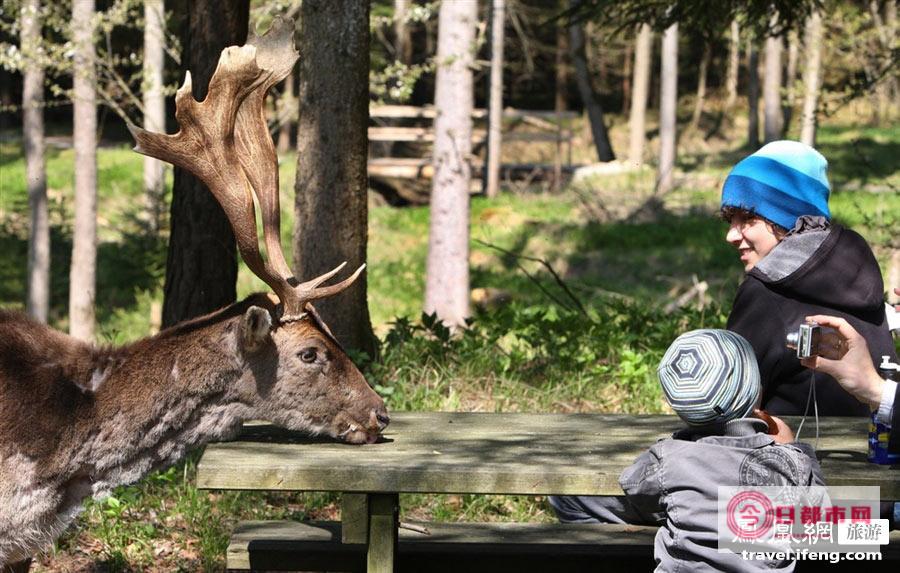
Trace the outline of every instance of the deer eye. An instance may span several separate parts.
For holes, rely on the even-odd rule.
[[[317,352],[315,348],[310,347],[303,350],[299,353],[300,360],[306,363],[314,363],[317,358]]]

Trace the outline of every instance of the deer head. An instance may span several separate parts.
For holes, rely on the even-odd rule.
[[[190,73],[176,94],[176,117],[180,130],[173,135],[152,133],[133,125],[128,126],[137,143],[134,150],[189,170],[205,184],[220,203],[234,231],[240,254],[250,269],[272,289],[279,300],[272,309],[251,305],[241,320],[240,346],[251,367],[278,381],[263,397],[262,414],[275,423],[300,429],[314,427],[354,443],[373,441],[389,421],[384,405],[337,342],[310,302],[338,293],[351,285],[366,267],[362,264],[352,275],[337,284],[322,286],[347,264],[306,282],[297,281],[285,260],[280,241],[279,181],[276,154],[265,116],[265,99],[270,88],[287,76],[299,56],[293,45],[293,22],[278,18],[261,38],[252,32],[245,46],[224,48],[210,83],[206,100],[199,102],[193,98]],[[261,254],[257,231],[254,197],[260,206],[266,257]],[[325,398],[319,400],[303,399],[308,394]]]

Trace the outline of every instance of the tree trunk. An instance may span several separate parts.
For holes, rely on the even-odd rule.
[[[739,58],[740,60],[740,28],[737,19],[731,21],[731,36],[729,48],[729,53],[728,66],[726,76],[726,89],[727,93],[726,104],[726,109],[732,109],[736,103],[738,92]]]
[[[888,284],[888,295],[887,300],[894,305],[900,304],[900,295],[895,294],[894,290],[900,283],[900,249],[895,248],[890,250],[890,255],[888,265],[886,286]]]
[[[283,91],[278,101],[279,131],[277,146],[278,153],[285,153],[291,150],[291,133],[295,115],[298,107],[294,90],[295,78],[294,72],[291,72],[286,78],[283,83]]]
[[[469,314],[469,272],[468,267],[470,162],[473,100],[472,53],[477,15],[477,2],[444,2],[440,5],[435,103],[437,114],[434,124],[435,140],[433,153],[434,172],[430,208],[429,246],[426,268],[426,282],[424,308],[426,313],[435,313],[440,320],[450,326],[463,327]]]
[[[630,133],[629,162],[634,165],[641,165],[643,161],[644,146],[646,137],[645,128],[646,113],[650,79],[652,50],[652,32],[649,24],[642,24],[636,40],[633,76],[633,88],[629,124]]]
[[[626,43],[623,61],[622,90],[622,106],[621,113],[624,115],[630,108],[632,92],[632,66],[634,55],[633,53],[634,47],[631,43]]]
[[[567,63],[568,47],[568,34],[565,26],[560,25],[557,29],[555,60],[555,103],[554,108],[556,112],[565,111],[568,107],[568,84],[569,76]]]
[[[782,83],[782,60],[783,42],[781,36],[767,36],[765,44],[765,71],[763,91],[764,99],[764,122],[765,144],[782,138],[783,126],[781,89]]]
[[[690,124],[690,129],[697,129],[702,115],[705,99],[709,62],[711,58],[711,48],[710,43],[706,42],[703,49],[698,75],[698,82],[695,103]]]
[[[485,194],[489,197],[496,197],[499,192],[499,179],[502,154],[502,128],[503,94],[504,37],[505,17],[505,0],[492,0],[493,7],[491,21],[491,64],[489,98],[489,119],[486,182]]]
[[[748,93],[748,147],[752,150],[759,148],[759,55],[756,40],[751,33],[751,37],[748,40],[747,55],[748,65],[747,63],[748,77],[747,85]]]
[[[821,62],[822,20],[820,10],[814,10],[807,21],[805,33],[806,55],[804,78],[804,87],[805,91],[800,140],[807,145],[815,146],[816,138],[818,98]]]
[[[170,222],[171,227],[164,292],[163,323],[164,327],[210,312],[231,303],[236,299],[237,253],[233,232],[223,210],[206,187],[188,171],[175,167]],[[209,81],[216,67],[221,52],[226,46],[241,45],[246,41],[249,18],[249,0],[222,2],[211,0],[193,0],[188,6],[182,43],[182,76],[187,70],[191,72],[193,96],[199,101],[205,100]]]
[[[890,53],[894,45],[896,18],[896,3],[892,0],[885,3],[885,18],[881,19],[880,4],[877,0],[870,0],[869,7],[871,17],[882,47],[887,56],[883,58],[879,58],[878,67],[883,69],[890,67]],[[892,92],[896,86],[896,75],[890,68],[887,77],[880,80],[875,87],[876,117],[878,121],[889,121],[890,117]]]
[[[888,46],[896,46],[897,28],[897,4],[896,0],[887,0],[885,4],[885,23],[888,36]],[[890,95],[891,101],[895,109],[900,108],[900,84],[896,70],[891,72],[888,83],[890,87]]]
[[[144,59],[143,63],[144,81],[143,99],[144,115],[144,128],[153,132],[165,133],[165,102],[163,93],[164,49],[164,0],[146,0],[144,7],[145,22],[144,35]],[[143,179],[149,232],[155,235],[159,231],[163,207],[165,166],[163,162],[151,157],[143,156]]]
[[[97,117],[95,85],[95,52],[93,37],[94,0],[73,1],[72,14],[73,43],[74,47],[73,80],[74,117],[73,136],[75,153],[74,164],[75,217],[73,236],[73,247],[70,274],[69,309],[70,335],[83,340],[93,340],[95,331],[96,265],[97,237],[96,228],[97,200],[97,172],[96,159],[97,137]]]
[[[799,54],[799,35],[792,32],[788,38],[789,43],[788,52],[788,60],[786,69],[785,88],[785,99],[783,113],[784,123],[783,128],[782,137],[786,137],[789,130],[794,108],[796,101],[796,78]]]
[[[22,103],[23,111],[23,140],[26,168],[26,183],[28,190],[30,217],[28,252],[28,289],[26,305],[27,314],[36,320],[46,324],[49,310],[50,250],[50,240],[46,180],[44,129],[44,70],[39,58],[39,47],[42,41],[40,11],[40,0],[28,0],[22,5],[21,22],[21,47],[24,59]]]
[[[672,189],[674,182],[674,170],[676,154],[677,91],[678,67],[678,24],[676,23],[665,30],[662,43],[662,53],[660,91],[660,140],[659,161],[657,181],[657,194],[664,194]]]
[[[298,125],[298,148],[293,246],[294,269],[299,280],[307,280],[325,273],[345,260],[354,268],[365,262],[367,253],[367,156],[369,45],[369,3],[365,0],[356,0],[334,3],[329,0],[304,0],[301,9],[298,51],[303,54],[298,67],[300,110]],[[317,301],[316,307],[339,341],[346,347],[365,352],[374,359],[377,352],[377,341],[373,333],[367,303],[367,276],[365,272],[353,285],[336,296]]]
[[[0,67],[0,107],[11,107],[15,105],[12,93],[13,81],[13,73],[5,70],[4,68]]]
[[[402,63],[407,64],[411,63],[412,55],[412,44],[410,30],[409,26],[406,20],[408,15],[409,0],[394,0],[394,17],[395,39],[395,58]]]
[[[600,102],[596,96],[590,81],[590,75],[585,57],[585,39],[583,22],[574,22],[569,26],[570,38],[570,53],[574,64],[577,83],[582,102],[587,111],[594,141],[599,161],[613,161],[615,157],[608,135],[604,120],[603,112]],[[570,0],[570,7],[577,6],[582,0]]]

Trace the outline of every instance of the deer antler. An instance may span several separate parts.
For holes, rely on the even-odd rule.
[[[176,95],[176,116],[180,129],[175,135],[152,133],[133,125],[127,125],[137,143],[134,151],[170,162],[193,173],[208,187],[223,208],[234,231],[241,254],[251,271],[270,286],[284,304],[281,321],[295,320],[303,317],[308,302],[335,294],[350,286],[364,268],[363,264],[352,276],[337,284],[321,288],[317,287],[336,274],[346,262],[332,271],[299,285],[285,259],[280,240],[279,178],[276,151],[265,119],[265,99],[269,89],[287,76],[299,56],[293,45],[293,22],[277,18],[267,33],[261,37],[251,32],[246,46],[225,48],[210,82],[207,98],[201,103],[192,97],[190,73]],[[259,247],[253,199],[254,193],[260,205],[267,258],[263,260]]]

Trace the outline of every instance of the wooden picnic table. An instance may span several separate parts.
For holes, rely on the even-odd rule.
[[[622,495],[617,476],[644,450],[683,425],[677,417],[660,415],[468,413],[412,412],[394,414],[381,443],[356,446],[289,433],[269,425],[248,425],[237,441],[209,445],[198,467],[198,488],[216,489],[323,491],[344,491],[342,522],[344,543],[367,543],[368,571],[392,571],[397,538],[399,493]],[[866,462],[867,418],[822,418],[817,453],[829,485],[881,486],[881,499],[900,499],[900,476],[896,469]],[[814,420],[808,418],[802,439],[814,442]],[[794,429],[800,420],[787,419]]]

